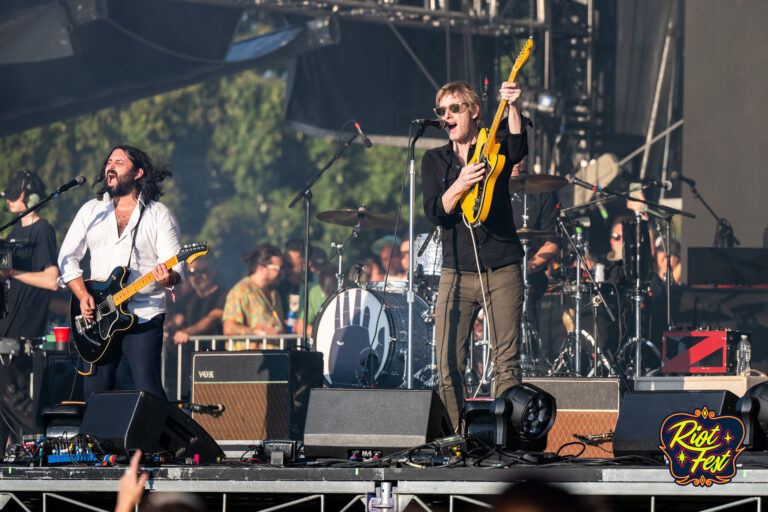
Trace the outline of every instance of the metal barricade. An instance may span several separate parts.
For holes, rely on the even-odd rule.
[[[301,336],[297,334],[281,334],[277,335],[190,335],[188,343],[175,345],[176,359],[176,400],[181,400],[182,394],[182,381],[184,377],[189,378],[191,387],[191,375],[184,376],[182,371],[184,355],[183,346],[193,346],[193,352],[208,351],[237,352],[247,350],[277,350],[302,349]],[[162,365],[163,371],[162,380],[165,388],[166,378],[165,371],[166,365],[164,360]],[[166,358],[166,351],[163,351],[163,357]]]

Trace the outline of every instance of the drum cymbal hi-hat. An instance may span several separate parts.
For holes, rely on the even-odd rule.
[[[517,176],[511,176],[509,183],[509,193],[513,194],[518,191],[522,191],[525,194],[535,194],[553,191],[563,187],[568,183],[567,179],[559,176],[549,175],[522,174]]]

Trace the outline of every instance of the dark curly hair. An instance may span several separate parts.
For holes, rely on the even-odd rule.
[[[136,181],[137,191],[145,201],[150,201],[157,200],[164,194],[159,184],[167,177],[173,176],[167,165],[153,165],[148,155],[138,148],[128,145],[118,145],[111,149],[104,160],[99,175],[92,186],[95,189],[100,182],[102,184],[96,193],[98,199],[101,199],[108,190],[105,179],[105,171],[109,158],[114,151],[118,149],[122,150],[127,156],[133,165],[134,169],[140,168],[144,170],[143,176]]]
[[[259,266],[266,266],[270,264],[272,257],[283,257],[282,253],[278,247],[272,244],[264,242],[260,244],[250,251],[242,255],[241,257],[245,264],[247,265],[249,274],[251,274],[255,272]]]

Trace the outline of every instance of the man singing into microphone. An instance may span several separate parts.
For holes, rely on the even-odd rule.
[[[516,104],[522,89],[515,83],[503,83],[499,95],[509,103],[508,119],[501,124],[496,138],[501,146],[499,153],[506,156],[506,163],[495,186],[489,213],[486,220],[478,227],[470,228],[463,218],[460,206],[461,196],[484,178],[486,165],[468,163],[474,153],[481,123],[481,101],[477,93],[465,82],[450,82],[437,92],[435,113],[445,121],[450,141],[446,145],[426,152],[422,161],[422,181],[425,214],[432,223],[441,226],[443,259],[435,316],[440,395],[447,409],[454,427],[458,427],[465,394],[464,377],[468,344],[474,320],[479,310],[487,305],[487,317],[493,353],[494,375],[492,398],[500,397],[512,387],[520,383],[519,334],[523,292],[521,263],[523,258],[523,250],[516,233],[508,187],[511,168],[527,154],[527,140],[523,127],[527,121],[520,114]]]
[[[168,207],[157,201],[163,194],[159,183],[172,174],[166,166],[155,166],[144,152],[132,146],[121,145],[114,148],[106,158],[94,186],[101,185],[96,198],[89,201],[78,211],[63,242],[59,256],[59,264],[62,274],[61,281],[67,284],[79,302],[81,315],[93,321],[95,304],[85,285],[80,263],[86,252],[90,251],[90,278],[104,281],[116,266],[127,266],[130,270],[129,283],[152,271],[155,281],[138,292],[128,303],[128,311],[139,319],[126,331],[114,335],[105,354],[92,367],[84,382],[84,394],[87,402],[94,392],[113,390],[115,374],[122,352],[128,360],[137,389],[165,398],[161,380],[161,359],[163,324],[166,309],[164,288],[171,288],[181,280],[181,263],[169,270],[163,263],[177,254],[181,247],[177,220]]]

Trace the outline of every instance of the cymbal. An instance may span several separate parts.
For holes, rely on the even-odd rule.
[[[548,192],[556,190],[565,186],[568,182],[564,177],[549,175],[540,175],[522,174],[524,175],[511,176],[509,184],[509,193],[512,194],[521,190],[524,194],[535,194]]]
[[[359,220],[362,229],[390,228],[393,227],[396,221],[396,217],[391,215],[372,212],[360,207],[360,209],[351,209],[331,210],[318,213],[316,217],[318,220],[339,225],[354,227]]]
[[[554,232],[534,229],[528,228],[521,228],[517,230],[517,234],[520,239],[525,240],[536,238],[540,238],[556,236]]]

